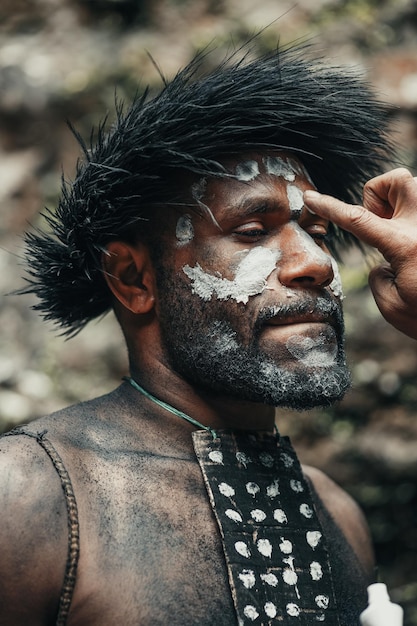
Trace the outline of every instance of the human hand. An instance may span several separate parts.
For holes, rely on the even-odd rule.
[[[417,179],[406,169],[398,168],[374,178],[366,183],[363,194],[363,206],[347,204],[332,197],[309,190],[304,193],[305,206],[315,213],[333,222],[343,229],[352,233],[365,243],[377,248],[384,257],[385,262],[371,270],[369,277],[370,286],[379,309],[387,321],[399,330],[411,337],[417,339]]]

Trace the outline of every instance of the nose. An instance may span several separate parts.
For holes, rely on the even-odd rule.
[[[293,288],[302,287],[306,288],[313,287],[326,287],[332,282],[334,275],[331,256],[319,247],[312,237],[305,232],[296,222],[289,222],[281,233],[280,244],[282,255],[278,265],[278,278],[281,284],[287,287]]]

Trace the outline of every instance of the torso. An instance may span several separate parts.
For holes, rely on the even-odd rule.
[[[149,419],[144,417],[142,438],[132,430],[132,420],[110,419],[111,408],[103,415],[92,405],[82,411],[45,419],[28,427],[32,431],[47,429],[46,435],[62,458],[70,476],[77,501],[80,530],[80,553],[73,599],[67,622],[68,626],[112,626],[116,623],[135,626],[230,626],[237,623],[220,536],[207,495],[199,466],[192,452],[175,448],[175,456],[169,456],[168,433],[156,430],[153,436],[146,436]]]

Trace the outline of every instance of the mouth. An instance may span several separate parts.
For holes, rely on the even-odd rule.
[[[285,326],[299,325],[310,324],[327,324],[333,326],[335,325],[334,319],[330,317],[317,314],[310,314],[308,315],[299,315],[291,317],[284,317],[280,316],[274,317],[265,322],[263,326],[274,326],[272,327]]]
[[[273,306],[263,309],[260,313],[257,322],[258,329],[269,328],[290,327],[312,325],[330,326],[337,330],[343,328],[343,317],[340,305],[330,298],[320,296],[313,299],[308,297],[300,301],[291,303],[290,305]]]

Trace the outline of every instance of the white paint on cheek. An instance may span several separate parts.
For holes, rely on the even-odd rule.
[[[298,186],[294,185],[287,185],[287,195],[291,217],[291,219],[297,220],[301,216],[302,210],[304,206],[303,192]]]
[[[283,158],[279,157],[268,156],[263,159],[267,173],[271,175],[282,177],[289,182],[293,182],[295,179],[295,170],[293,166],[291,161],[285,161]]]
[[[329,286],[329,289],[333,292],[334,296],[340,299],[344,298],[342,285],[341,278],[338,265],[335,259],[331,256],[331,260],[334,277],[332,281]]]
[[[191,280],[192,291],[204,301],[208,301],[215,295],[218,300],[232,299],[245,305],[250,297],[259,294],[267,288],[267,279],[272,272],[276,268],[276,264],[281,255],[280,251],[258,246],[249,251],[237,267],[235,278],[231,280],[205,272],[203,268],[197,263],[195,267],[184,266],[183,271]]]
[[[337,343],[329,343],[329,337],[323,335],[314,338],[297,335],[291,335],[286,342],[286,349],[298,360],[304,365],[308,367],[317,367],[319,368],[330,367],[335,364],[337,356]]]
[[[194,236],[194,230],[192,222],[190,215],[186,214],[179,217],[176,227],[177,246],[183,246],[189,243],[193,240]]]
[[[237,165],[235,169],[235,175],[238,181],[247,182],[254,180],[259,174],[259,166],[256,160],[249,160]]]

